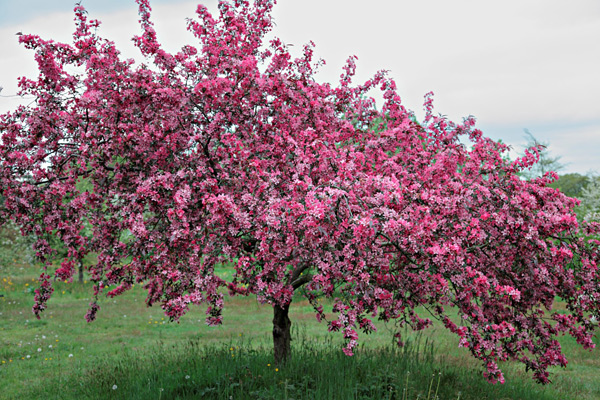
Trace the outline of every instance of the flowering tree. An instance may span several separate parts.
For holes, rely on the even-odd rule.
[[[99,295],[117,296],[139,281],[148,290],[147,304],[160,303],[172,321],[181,317],[191,304],[207,304],[207,324],[220,324],[225,295],[252,295],[273,306],[274,359],[283,363],[290,353],[290,323],[288,312],[294,293],[301,293],[313,304],[319,321],[327,318],[317,297],[333,297],[333,316],[325,320],[329,330],[343,332],[346,353],[351,355],[360,331],[375,331],[371,318],[397,321],[399,345],[402,325],[423,329],[432,322],[421,313],[440,319],[484,365],[490,382],[504,381],[496,361],[513,359],[525,363],[539,382],[548,382],[547,367],[567,364],[555,336],[568,333],[586,348],[594,348],[591,316],[600,310],[599,243],[579,234],[599,232],[599,224],[578,225],[573,210],[576,201],[547,186],[556,176],[552,173],[530,181],[521,180],[517,173],[534,165],[540,152],[536,147],[512,164],[505,160],[506,146],[483,137],[471,117],[459,125],[433,115],[431,97],[427,97],[425,121],[419,125],[401,104],[393,81],[381,72],[363,85],[353,85],[354,59],[349,59],[337,88],[313,80],[312,44],[304,47],[303,56],[294,60],[278,38],[263,47],[263,39],[271,28],[271,1],[219,3],[220,16],[216,19],[201,5],[196,20],[188,20],[188,28],[199,41],[199,48],[186,46],[176,55],[162,50],[152,26],[148,0],[138,0],[142,35],[133,39],[149,65],[122,59],[113,43],[96,36],[97,21],[90,21],[81,5],[75,8],[76,29],[72,46],[22,34],[19,41],[36,52],[40,73],[36,80],[20,79],[21,92],[37,97],[36,104],[1,116],[1,180],[5,201],[0,208],[1,219],[12,218],[28,234],[36,235],[36,254],[46,266],[35,297],[34,313],[39,316],[51,295],[52,236],[56,236],[69,251],[54,275],[70,280],[79,261],[90,252],[98,253],[98,263],[89,267],[95,297],[86,316],[91,321],[97,316]],[[367,94],[370,89],[381,89],[386,103],[379,112]],[[215,265],[230,264],[234,275],[229,281],[215,275]],[[552,310],[557,295],[565,302],[569,313]]]
[[[581,214],[581,218],[592,221],[600,221],[600,177],[596,176],[592,176],[588,185],[582,189],[582,192],[580,197],[581,201],[579,209]]]

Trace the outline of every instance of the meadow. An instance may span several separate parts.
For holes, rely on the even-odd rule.
[[[326,326],[317,322],[310,306],[299,298],[292,304],[291,317],[293,324],[293,354],[290,362],[282,367],[273,365],[271,333],[272,310],[250,298],[227,298],[223,326],[207,327],[204,322],[204,309],[193,309],[178,323],[169,323],[159,307],[146,307],[144,290],[138,285],[125,294],[114,299],[103,298],[97,321],[88,324],[84,318],[91,295],[91,283],[56,282],[54,295],[42,319],[38,321],[32,314],[33,292],[40,269],[32,266],[15,265],[0,269],[0,361],[0,399],[332,399],[582,399],[600,399],[600,352],[584,350],[567,336],[560,339],[569,361],[568,368],[551,370],[552,384],[544,386],[534,383],[521,365],[504,362],[505,384],[491,385],[482,377],[482,369],[465,349],[458,348],[458,340],[438,324],[420,333],[405,331],[407,345],[401,349],[392,344],[393,324],[378,323],[378,333],[360,336],[361,346],[355,357],[346,357],[341,350],[341,335],[327,332]]]

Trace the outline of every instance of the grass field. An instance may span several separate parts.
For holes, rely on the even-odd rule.
[[[97,321],[88,324],[84,319],[91,292],[90,284],[56,282],[55,293],[42,320],[36,320],[30,312],[38,268],[17,265],[0,271],[0,340],[0,399],[194,399],[434,399],[583,399],[600,399],[600,359],[598,349],[591,352],[582,349],[570,338],[562,338],[561,343],[570,362],[566,369],[552,369],[552,385],[536,385],[518,364],[502,364],[507,382],[503,385],[490,385],[482,378],[482,369],[465,350],[457,347],[458,340],[438,324],[420,334],[407,332],[408,344],[400,350],[391,344],[393,326],[379,325],[377,334],[360,336],[361,348],[353,358],[342,355],[340,335],[328,333],[325,325],[317,323],[307,302],[298,301],[290,308],[293,327],[293,358],[285,367],[277,368],[272,364],[271,345],[271,309],[250,298],[226,298],[225,321],[221,327],[206,327],[203,310],[193,309],[178,323],[168,323],[159,307],[146,308],[144,290],[139,286],[115,299],[103,299]]]

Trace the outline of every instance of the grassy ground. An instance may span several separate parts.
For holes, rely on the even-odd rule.
[[[292,305],[291,318],[294,324],[293,359],[285,368],[274,368],[271,352],[271,309],[250,298],[230,298],[226,300],[225,323],[216,328],[205,327],[203,310],[192,310],[178,324],[167,322],[159,307],[146,308],[143,289],[139,287],[115,299],[103,299],[97,321],[87,324],[84,318],[91,291],[90,284],[57,282],[54,296],[44,317],[38,321],[31,315],[32,291],[39,271],[33,267],[15,266],[0,273],[0,346],[0,398],[5,399],[155,399],[189,398],[276,399],[424,399],[437,397],[446,399],[600,399],[600,363],[597,350],[593,352],[584,351],[570,338],[562,338],[562,344],[570,362],[568,368],[552,370],[553,384],[543,387],[535,384],[519,365],[503,364],[507,384],[492,386],[482,378],[480,366],[464,350],[458,348],[456,339],[438,324],[420,335],[407,332],[408,344],[403,350],[391,346],[391,326],[379,325],[379,333],[361,337],[363,345],[355,357],[345,357],[340,348],[340,335],[328,333],[324,324],[317,323],[308,304],[299,301]]]

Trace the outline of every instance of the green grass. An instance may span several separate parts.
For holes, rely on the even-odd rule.
[[[553,384],[546,386],[536,385],[520,365],[508,363],[502,365],[507,381],[505,385],[490,385],[483,379],[481,366],[464,350],[457,347],[457,339],[438,324],[420,334],[406,332],[407,346],[401,349],[391,346],[392,326],[378,324],[379,332],[360,338],[362,345],[354,357],[343,356],[340,335],[328,333],[325,325],[317,323],[307,303],[297,300],[290,309],[293,326],[293,359],[284,367],[274,369],[271,351],[271,309],[250,298],[227,298],[223,326],[210,328],[205,325],[203,310],[193,309],[178,323],[168,323],[159,307],[146,308],[143,289],[139,286],[119,297],[102,301],[97,321],[88,324],[84,319],[91,292],[90,284],[56,282],[55,293],[42,320],[36,320],[30,311],[33,300],[31,291],[39,271],[33,267],[18,266],[0,271],[0,330],[0,398],[13,399],[177,399],[207,398],[260,399],[433,399],[435,392],[442,399],[600,399],[598,352],[583,351],[571,338],[562,338],[561,342],[570,361],[567,369],[552,369]]]

